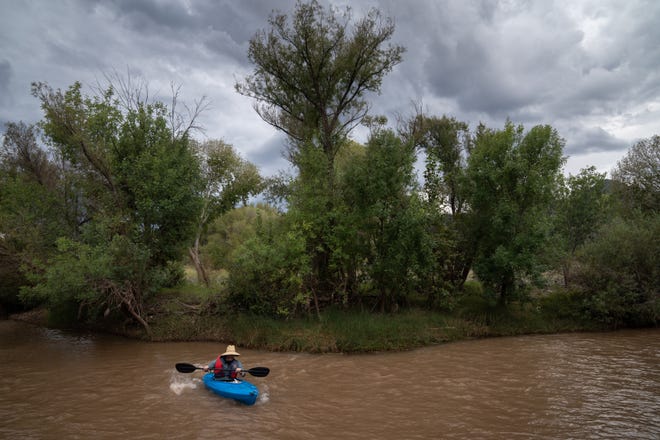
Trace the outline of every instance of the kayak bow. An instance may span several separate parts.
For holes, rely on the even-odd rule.
[[[207,388],[208,388],[215,393],[223,397],[235,400],[247,405],[253,405],[256,401],[259,392],[256,386],[249,382],[242,380],[227,380],[215,379],[213,373],[208,373],[203,376],[203,381]]]

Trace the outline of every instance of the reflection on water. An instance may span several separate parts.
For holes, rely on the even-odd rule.
[[[210,439],[222,436],[258,439],[409,439],[413,438],[500,439],[659,439],[660,431],[660,330],[630,331],[600,334],[574,334],[491,339],[449,344],[401,353],[358,355],[316,355],[240,350],[245,367],[268,366],[272,372],[265,378],[248,377],[261,391],[256,405],[249,407],[220,398],[204,388],[200,373],[180,374],[173,367],[178,361],[204,365],[225,347],[219,343],[144,343],[119,338],[42,329],[13,321],[0,321],[0,438],[61,438]]]

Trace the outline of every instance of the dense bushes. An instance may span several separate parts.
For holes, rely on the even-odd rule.
[[[584,306],[589,318],[610,326],[618,327],[625,326],[656,325],[660,320],[660,216],[643,216],[629,219],[616,219],[602,228],[594,239],[582,248],[579,257],[579,266],[574,278],[585,297]]]
[[[309,272],[309,258],[305,251],[305,242],[300,233],[293,229],[284,228],[281,219],[273,219],[266,222],[258,222],[256,234],[235,251],[230,267],[230,275],[228,280],[229,302],[236,309],[269,316],[288,317],[300,307],[309,307],[310,296],[305,288],[305,279]]]

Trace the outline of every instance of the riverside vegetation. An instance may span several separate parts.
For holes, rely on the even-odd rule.
[[[394,313],[374,313],[367,310],[331,308],[325,311],[320,319],[305,317],[284,320],[262,315],[231,311],[220,296],[207,289],[192,285],[161,291],[146,307],[146,314],[151,326],[151,336],[147,335],[142,328],[118,315],[87,323],[77,323],[75,307],[62,305],[49,311],[41,309],[14,314],[12,318],[48,327],[92,330],[152,341],[232,341],[246,348],[317,353],[338,352],[348,353],[407,350],[424,346],[475,338],[582,331],[605,331],[620,328],[611,322],[598,321],[590,317],[580,298],[568,293],[562,288],[543,293],[537,298],[503,307],[486,295],[478,282],[468,281],[460,298],[451,310],[429,310],[422,305],[411,306]]]
[[[321,352],[395,350],[469,337],[657,326],[660,315],[660,216],[660,135],[636,142],[607,178],[590,166],[569,177],[563,175],[565,141],[551,125],[538,125],[528,130],[508,120],[502,128],[473,127],[452,117],[427,115],[419,108],[391,128],[383,116],[369,115],[368,94],[380,91],[384,76],[403,60],[404,48],[390,43],[395,23],[375,9],[355,21],[349,10],[324,9],[316,0],[299,2],[290,16],[273,11],[266,28],[251,39],[247,56],[256,69],[236,85],[237,92],[254,99],[260,118],[288,136],[286,154],[294,173],[265,178],[225,140],[196,140],[197,118],[207,104],[201,99],[183,115],[177,110],[178,89],[173,88],[172,106],[149,100],[145,82],[110,75],[107,87],[87,93],[78,81],[64,91],[34,82],[31,93],[40,101],[44,117],[36,126],[14,121],[7,124],[0,156],[0,306],[7,313],[47,309],[50,324],[110,330],[150,340],[225,340],[247,347]],[[359,123],[371,131],[364,145],[349,136]],[[414,164],[423,162],[423,176],[416,176]]]

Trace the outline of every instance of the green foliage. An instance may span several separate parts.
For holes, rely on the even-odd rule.
[[[434,262],[425,281],[429,292],[428,304],[432,306],[439,301],[439,293],[460,288],[465,281],[472,265],[476,244],[466,229],[465,216],[467,209],[466,198],[467,194],[465,174],[467,157],[472,147],[472,138],[468,129],[468,124],[445,116],[441,118],[418,115],[409,122],[409,138],[426,153],[423,192],[426,203],[428,239]]]
[[[585,294],[585,306],[590,318],[598,322],[616,327],[634,325],[656,325],[660,319],[660,293],[658,289],[660,283],[660,216],[648,216],[632,219],[615,219],[603,227],[595,238],[581,249],[579,255],[579,266],[575,280]]]
[[[606,221],[609,210],[609,198],[605,191],[605,174],[596,173],[595,167],[588,167],[581,170],[578,175],[570,175],[564,182],[559,193],[554,214],[555,225],[553,230],[552,243],[545,251],[548,261],[561,267],[564,275],[564,283],[568,287],[570,277],[570,273],[576,250],[594,235],[601,225]]]
[[[577,322],[584,319],[583,309],[584,301],[583,295],[577,291],[562,289],[558,289],[540,297],[537,302],[539,310],[550,319],[562,319],[571,320]]]
[[[201,144],[197,149],[201,159],[203,175],[205,181],[203,198],[208,204],[209,221],[231,210],[240,202],[245,205],[250,197],[259,193],[262,188],[262,179],[255,165],[241,158],[231,145],[219,140],[210,140]]]
[[[30,302],[47,302],[53,307],[69,308],[69,304],[93,303],[99,294],[95,289],[94,281],[92,281],[110,277],[110,257],[103,248],[90,246],[64,238],[57,240],[58,253],[51,258],[42,275],[30,274],[34,285],[30,287],[23,287],[21,294],[23,299]]]
[[[346,172],[344,195],[347,212],[341,220],[352,226],[344,229],[351,234],[345,239],[345,247],[357,253],[357,260],[365,262],[359,267],[370,280],[375,290],[379,293],[381,310],[388,310],[403,303],[408,294],[412,292],[420,278],[420,274],[430,258],[425,236],[424,217],[420,201],[410,193],[415,187],[413,167],[415,157],[413,148],[389,131],[376,131],[369,139],[364,157],[356,158]]]
[[[423,149],[426,154],[426,159],[424,175],[424,191],[430,204],[434,206],[439,210],[450,213],[455,216],[461,213],[465,207],[464,175],[467,155],[471,148],[472,141],[467,124],[445,116],[441,118],[420,115],[410,122],[412,132],[411,136],[416,145]]]
[[[655,135],[649,138],[641,140],[631,147],[626,156],[620,161],[612,172],[613,186],[614,191],[617,196],[622,208],[622,216],[639,211],[657,215],[660,210],[660,135]]]
[[[480,283],[474,282],[467,282],[467,287],[462,293],[458,295],[456,305],[453,311],[458,316],[466,319],[481,320],[486,323],[490,321],[489,317],[500,312],[496,295],[493,292],[484,290]]]
[[[194,236],[189,251],[189,255],[197,273],[198,280],[209,286],[211,281],[200,251],[200,247],[206,237],[209,224],[219,216],[231,210],[241,200],[245,205],[249,197],[261,191],[263,183],[256,166],[244,160],[236,153],[231,145],[219,140],[210,140],[200,144],[194,143],[201,167],[202,188],[201,193],[201,199]]]
[[[125,201],[126,214],[138,228],[133,231],[139,235],[134,239],[149,248],[154,265],[166,265],[168,261],[178,260],[193,231],[195,215],[200,205],[200,200],[196,195],[200,187],[199,172],[199,164],[192,152],[187,137],[174,137],[167,125],[166,116],[167,109],[160,103],[143,105],[135,112],[129,112],[122,126],[117,141],[117,148],[111,158],[117,184],[122,188],[122,197]]]
[[[20,304],[18,295],[21,286],[28,282],[22,272],[33,270],[35,265],[55,250],[55,238],[61,235],[71,233],[71,211],[63,194],[66,194],[66,183],[61,180],[60,171],[46,151],[37,144],[38,131],[36,127],[23,124],[8,123],[0,154],[0,268],[0,303],[14,311]]]
[[[558,231],[566,240],[565,245],[568,250],[572,252],[589,239],[604,221],[607,213],[606,209],[607,197],[605,193],[605,173],[597,173],[594,166],[592,166],[581,170],[578,175],[570,175],[566,180],[557,210],[558,224]]]
[[[264,222],[268,223],[275,220],[278,215],[274,208],[262,204],[254,206],[247,206],[234,209],[219,217],[209,225],[206,243],[201,249],[201,253],[207,257],[205,262],[212,270],[225,269],[229,268],[236,252],[250,239],[256,235],[258,225]]]
[[[111,241],[91,245],[80,241],[63,238],[57,239],[57,253],[51,257],[40,274],[30,273],[32,287],[23,287],[21,295],[26,302],[46,302],[55,310],[69,310],[72,304],[78,304],[78,314],[75,318],[93,322],[107,309],[124,306],[125,295],[131,294],[134,301],[141,301],[142,296],[158,290],[167,282],[169,274],[166,268],[149,267],[149,250],[138,244],[129,241],[126,237],[115,235]]]
[[[274,12],[269,18],[270,29],[258,32],[250,41],[248,57],[255,66],[254,73],[235,86],[239,93],[255,98],[259,103],[257,111],[266,122],[283,131],[296,143],[307,143],[316,139],[329,160],[333,160],[344,137],[366,114],[368,106],[363,96],[368,92],[377,92],[385,75],[400,61],[403,48],[396,46],[382,47],[393,36],[394,24],[390,19],[383,20],[378,10],[372,8],[364,18],[353,23],[348,7],[342,16],[330,7],[327,11],[315,0],[308,2],[299,2],[290,17]]]
[[[172,115],[161,102],[148,103],[129,93],[117,100],[113,86],[94,96],[83,95],[81,84],[76,83],[63,92],[39,82],[33,85],[33,95],[40,99],[44,115],[41,125],[52,152],[62,165],[52,179],[14,180],[11,200],[3,198],[0,217],[5,225],[24,221],[26,231],[17,231],[14,242],[34,252],[30,256],[18,249],[15,255],[22,257],[32,285],[24,287],[23,298],[45,300],[51,305],[78,303],[93,318],[97,307],[119,307],[149,329],[142,315],[142,300],[151,290],[180,279],[181,271],[173,262],[179,261],[183,250],[190,239],[199,202],[200,183],[199,164],[191,149],[187,132],[175,133],[168,122]],[[12,136],[16,151],[33,151],[28,135]],[[40,248],[30,237],[28,230],[33,230],[41,236]],[[31,200],[18,210],[6,204],[25,203],[31,195]],[[5,160],[5,165],[17,163]],[[34,203],[36,193],[40,202]]]
[[[5,255],[10,256],[18,263],[30,265],[31,261],[49,254],[54,248],[55,239],[60,235],[70,233],[71,229],[62,214],[63,204],[57,194],[34,181],[26,180],[19,176],[6,178],[1,182],[0,203],[0,224],[2,232],[1,245]]]
[[[471,233],[478,244],[474,265],[475,272],[487,289],[497,293],[501,302],[506,303],[515,294],[521,293],[528,280],[535,280],[542,271],[540,255],[549,235],[548,207],[556,193],[563,161],[562,152],[564,142],[550,126],[536,126],[524,135],[522,126],[516,127],[508,121],[503,130],[492,130],[480,127],[477,134],[474,148],[468,160],[467,176],[469,184],[468,202],[471,208],[470,219]]]
[[[482,284],[477,281],[471,280],[467,280],[463,285],[462,290],[462,294],[466,296],[483,296],[484,290]]]
[[[309,294],[305,289],[305,280],[310,270],[310,264],[303,235],[294,228],[287,228],[283,222],[278,219],[262,222],[257,229],[257,234],[246,242],[233,253],[228,282],[229,303],[236,309],[260,315],[285,318],[296,314],[300,309],[309,307]]]
[[[197,195],[200,184],[198,163],[192,153],[187,135],[176,136],[167,125],[168,110],[161,102],[149,103],[136,100],[123,109],[115,98],[112,85],[102,94],[90,97],[83,95],[80,83],[76,83],[65,92],[54,90],[45,84],[33,84],[33,94],[41,100],[45,115],[42,125],[45,133],[60,156],[71,165],[68,178],[75,180],[83,218],[81,224],[107,217],[114,217],[118,223],[109,227],[123,235],[131,234],[131,239],[149,248],[153,265],[165,265],[169,260],[179,259],[184,244],[191,234],[199,201]]]
[[[353,22],[349,7],[343,15],[333,8],[325,9],[315,0],[308,2],[298,2],[290,17],[275,11],[269,18],[270,29],[258,32],[250,41],[248,57],[255,66],[253,73],[235,86],[238,92],[258,100],[255,108],[264,121],[287,134],[290,140],[288,157],[298,171],[298,178],[288,192],[290,211],[298,218],[295,222],[306,240],[314,275],[310,280],[309,290],[330,297],[337,285],[341,284],[333,253],[337,249],[336,234],[338,212],[336,186],[335,159],[346,143],[348,134],[367,115],[368,105],[365,97],[368,92],[378,92],[384,78],[401,60],[402,46],[384,46],[394,33],[394,23],[389,19],[383,19],[377,9],[370,10],[364,18]]]

